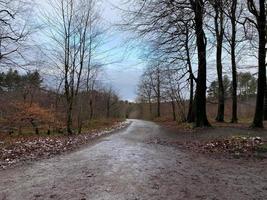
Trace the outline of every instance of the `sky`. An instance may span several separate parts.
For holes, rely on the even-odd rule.
[[[110,54],[111,60],[115,62],[104,67],[104,71],[102,75],[101,81],[111,84],[114,89],[123,100],[134,101],[136,97],[137,86],[145,64],[139,58],[138,52],[132,47],[129,50],[129,46],[126,44],[128,33],[123,32],[119,31],[114,28],[117,24],[121,23],[122,12],[117,8],[123,8],[123,0],[103,0],[102,7],[103,8],[102,15],[103,20],[108,24],[110,24],[111,28],[109,39],[111,42],[107,44],[107,49],[112,49]]]

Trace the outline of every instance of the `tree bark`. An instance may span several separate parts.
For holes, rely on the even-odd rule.
[[[107,98],[107,110],[106,110],[106,116],[107,118],[110,118],[110,105],[111,105],[111,94],[110,93],[108,94],[108,98]],[[110,92],[110,91],[109,91]]]
[[[161,117],[161,92],[160,83],[161,85],[160,80],[160,71],[158,67],[157,68],[157,117]]]
[[[94,111],[93,105],[93,101],[90,97],[89,103],[90,109],[90,118],[88,119],[92,120],[93,119]]]
[[[81,134],[82,133],[83,121],[83,115],[82,117],[83,113],[82,114],[83,110],[83,105],[81,100],[77,102],[79,103],[78,121],[78,134]]]
[[[70,136],[73,132],[72,129],[72,114],[73,104],[71,99],[68,103],[67,112],[67,132]]]
[[[188,111],[186,122],[190,123],[194,122],[194,111],[193,107],[194,101],[194,76],[192,68],[191,58],[190,56],[189,39],[189,29],[187,24],[185,24],[186,30],[186,39],[185,43],[187,58],[187,63],[189,70],[190,75],[189,79],[190,83],[190,97]]]
[[[216,45],[217,50],[216,55],[216,62],[218,81],[218,87],[219,85],[218,92],[218,110],[217,114],[216,121],[220,122],[224,122],[224,115],[225,99],[224,94],[225,96],[223,81],[222,68],[222,51],[223,39],[224,29],[223,25],[224,21],[224,16],[222,8],[223,4],[221,0],[215,1],[215,4],[213,5],[215,10],[215,16],[214,20],[215,24],[216,40],[217,44]]]
[[[36,135],[39,135],[39,129],[37,125],[34,121],[34,119],[31,119],[30,121],[34,129]]]
[[[259,36],[259,40],[258,61],[258,84],[257,93],[256,108],[254,118],[252,125],[252,127],[257,128],[263,128],[263,123],[264,111],[263,113],[264,105],[264,98],[266,82],[266,65],[265,67],[266,51],[265,47],[266,41],[266,15],[265,4],[265,0],[260,0],[259,3],[260,7],[260,11],[257,17],[257,21]]]
[[[196,88],[196,92],[194,104],[195,122],[195,126],[198,127],[203,127],[210,126],[210,122],[209,124],[206,113],[206,88],[207,90],[206,83],[206,41],[205,34],[203,28],[203,20],[204,4],[203,0],[196,0],[195,2],[191,2],[194,9],[195,15],[195,30],[197,38],[198,60],[198,74]]]
[[[176,108],[174,99],[172,98],[171,102],[172,108],[173,121],[176,121],[177,120],[176,115]]]
[[[232,123],[236,123],[238,122],[237,111],[237,75],[236,56],[236,51],[235,53],[236,47],[236,16],[237,0],[232,0],[231,15],[231,21],[232,29],[231,42],[230,47],[231,45],[231,55],[232,73],[232,117],[231,121]]]
[[[187,118],[187,122],[190,123],[194,122],[194,112],[193,108],[194,100],[194,80],[191,74],[190,77],[190,96],[189,105]]]
[[[267,118],[267,84],[266,82],[265,89],[265,93],[264,106],[264,119],[266,122]]]
[[[152,106],[151,97],[149,97],[149,111],[150,117],[148,118],[152,119]]]

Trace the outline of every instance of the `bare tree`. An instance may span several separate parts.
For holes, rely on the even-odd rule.
[[[223,46],[223,42],[225,30],[225,16],[224,12],[225,8],[225,1],[221,0],[211,0],[210,3],[212,7],[214,12],[214,16],[212,16],[212,17],[214,21],[214,29],[216,40],[216,65],[218,80],[218,106],[218,110],[217,114],[216,121],[223,122],[224,120],[224,115],[225,99],[225,95],[223,81],[223,69],[222,60]]]
[[[187,86],[188,82],[184,76],[185,73],[181,73],[181,70],[174,68],[173,68],[168,65],[165,70],[164,73],[164,77],[169,81],[164,81],[163,90],[165,94],[166,97],[167,95],[167,101],[171,103],[173,119],[175,121],[185,122],[187,121],[185,97],[183,95],[184,92],[186,94],[185,90],[187,90]],[[178,114],[178,116],[176,116],[176,111]]]
[[[2,0],[0,3],[0,26],[1,24],[0,33],[0,66],[7,67],[5,66],[14,67],[20,67],[24,68],[26,61],[27,53],[30,49],[28,43],[30,34],[34,32],[35,28],[32,24],[31,15],[33,4],[31,1],[13,0]]]
[[[153,90],[154,98],[156,99],[157,107],[157,117],[161,117],[161,112],[162,90],[161,92],[162,86],[162,71],[160,67],[159,63],[153,63],[148,69],[146,73],[149,73],[147,74],[150,80],[150,84],[151,84]]]
[[[204,1],[202,0],[190,0],[190,3],[195,16],[194,15],[195,25],[195,32],[197,40],[198,58],[198,74],[196,84],[196,91],[194,103],[195,117],[195,123],[196,127],[210,126],[210,125],[207,118],[206,109],[206,88],[207,90],[206,83],[207,71],[206,56],[206,38],[205,33],[203,29],[204,11]]]
[[[64,86],[64,92],[67,105],[67,132],[72,135],[73,108],[78,94],[81,88],[81,84],[83,75],[86,69],[88,74],[90,74],[92,46],[92,26],[94,18],[93,14],[94,10],[94,0],[88,0],[76,1],[74,0],[59,0],[51,2],[53,12],[46,15],[47,22],[50,28],[51,38],[54,42],[54,52],[56,63],[62,75]],[[91,77],[87,75],[87,79]]]
[[[232,123],[236,123],[238,121],[237,112],[237,75],[236,56],[236,43],[237,25],[237,4],[238,6],[237,0],[232,0],[232,2],[230,5],[229,17],[231,22],[231,38],[227,41],[229,41],[231,50],[230,49],[231,56],[232,74],[232,117],[231,121]]]
[[[141,100],[149,104],[149,118],[152,118],[153,113],[152,112],[152,101],[153,89],[150,80],[150,78],[147,73],[144,73],[141,78],[140,82],[138,86],[138,95]]]
[[[259,0],[257,4],[254,0],[247,0],[247,4],[249,11],[253,16],[254,18],[249,17],[245,18],[256,27],[258,32],[258,45],[259,43],[258,52],[258,80],[257,97],[255,114],[254,119],[252,125],[252,127],[258,128],[262,128],[263,127],[264,105],[264,96],[266,84],[266,51],[266,46],[265,48],[266,42],[266,9],[265,0]]]

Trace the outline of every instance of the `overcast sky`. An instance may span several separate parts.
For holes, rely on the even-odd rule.
[[[109,41],[111,41],[107,47],[113,50],[110,53],[110,58],[114,63],[104,67],[104,71],[102,81],[112,85],[122,99],[127,100],[134,101],[136,97],[136,91],[138,82],[143,71],[144,63],[140,60],[137,52],[132,49],[130,51],[128,45],[125,45],[127,38],[127,33],[123,32],[119,32],[114,26],[115,26],[121,22],[122,13],[117,7],[123,8],[124,2],[122,2],[126,0],[103,0],[102,9],[103,7],[103,20],[112,27],[110,32],[110,36]]]

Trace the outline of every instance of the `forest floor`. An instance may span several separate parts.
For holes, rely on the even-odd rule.
[[[168,143],[168,145],[176,146],[180,146],[199,153],[205,154],[208,156],[227,158],[244,159],[267,159],[267,129],[255,129],[249,128],[250,124],[246,123],[239,123],[237,124],[212,122],[212,128],[199,128],[193,129],[190,125],[186,124],[179,124],[175,122],[166,120],[164,121],[158,121],[158,123],[166,128],[170,131],[176,133],[177,139],[173,141]],[[160,143],[167,143],[159,139],[157,142]],[[267,124],[264,125],[267,127]]]
[[[69,135],[60,133],[48,135],[43,133],[37,135],[33,133],[13,134],[12,135],[6,134],[0,134],[0,170],[22,164],[26,162],[48,158],[65,152],[69,152],[89,143],[98,138],[103,136],[114,132],[127,126],[129,123],[122,120],[115,119],[109,120],[95,120],[90,123],[90,129],[84,130],[82,134],[77,134]]]
[[[206,141],[206,137],[213,139],[218,138],[214,134],[225,136],[241,133],[243,129],[231,128],[218,128],[198,130],[194,133],[190,130],[185,131],[171,127],[165,128],[154,123],[140,120],[130,120],[130,126],[106,137],[101,138],[74,152],[12,168],[0,171],[0,200],[28,199],[32,200],[47,199],[68,200],[72,199],[93,200],[150,200],[209,199],[218,200],[225,199],[234,200],[238,199],[247,200],[266,199],[267,193],[267,160],[262,158],[244,159],[233,159],[222,157],[207,156],[201,153],[189,150],[182,145],[177,145],[175,141],[182,140],[183,136],[188,135],[186,140],[191,139]],[[255,134],[265,134],[256,130]],[[244,129],[244,133],[251,130]]]

